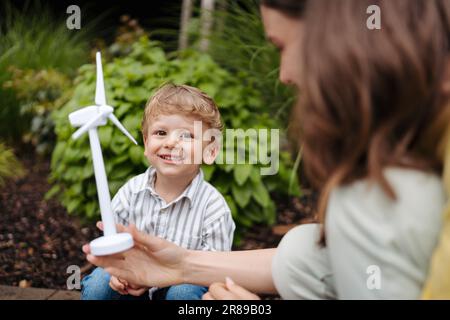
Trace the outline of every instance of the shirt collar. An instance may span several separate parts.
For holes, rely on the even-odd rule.
[[[187,187],[182,193],[181,195],[167,205],[169,205],[178,201],[183,198],[188,198],[190,202],[190,208],[192,207],[194,200],[198,190],[201,183],[204,179],[204,175],[202,169],[200,168],[198,173]],[[141,185],[137,187],[136,193],[143,192],[141,191],[149,190],[151,194],[156,197],[160,197],[159,196],[154,189],[154,183],[156,175],[156,169],[151,166],[145,172],[143,181]]]

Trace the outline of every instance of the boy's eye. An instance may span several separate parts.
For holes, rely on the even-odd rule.
[[[166,132],[163,130],[156,130],[153,134],[155,135],[162,136],[166,135]]]
[[[183,139],[192,139],[194,138],[193,134],[192,134],[189,132],[184,132],[182,133],[181,133],[180,137]]]

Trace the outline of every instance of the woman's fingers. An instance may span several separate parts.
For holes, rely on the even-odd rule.
[[[116,224],[116,230],[119,234],[120,233],[125,231],[125,227],[124,226],[120,224]],[[96,223],[96,227],[102,231],[104,230],[103,223],[102,221],[99,221]]]
[[[210,295],[213,299],[222,300],[231,300],[238,299],[226,288],[225,284],[216,282],[210,285],[209,290]]]
[[[228,277],[226,279],[226,283],[213,283],[209,288],[209,290],[203,297],[204,300],[215,300],[213,299],[220,300],[259,300],[259,297],[251,292],[236,284]]]
[[[131,234],[134,240],[134,247],[119,254],[104,256],[93,256],[88,245],[83,247],[83,251],[87,254],[86,258],[90,263],[103,268],[110,274],[125,280],[131,283],[142,286],[166,286],[167,284],[180,283],[183,275],[183,260],[186,256],[188,251],[164,239],[138,231],[134,225],[127,226],[129,227],[118,226],[119,231],[127,232]],[[103,225],[98,224],[100,228]],[[150,273],[149,269],[153,270]]]
[[[83,244],[82,250],[86,255],[90,254],[90,248],[89,244],[85,244],[84,246]]]
[[[82,250],[86,255],[90,254],[90,248],[89,244],[85,244],[84,246],[83,244]],[[119,232],[125,232],[127,228],[120,224],[116,224],[116,230]],[[97,228],[98,228],[103,231],[103,225],[102,221],[98,221],[96,224]]]
[[[135,245],[139,246],[144,250],[148,249],[151,251],[157,251],[161,249],[161,245],[162,245],[164,241],[161,238],[140,232],[135,226],[136,225],[131,224],[130,226],[126,228],[127,230],[126,231],[130,233],[135,241]]]
[[[103,225],[102,221],[97,221],[96,226],[96,227],[102,231],[103,231]]]
[[[209,292],[207,292],[202,296],[202,300],[214,300],[214,299]]]
[[[105,268],[105,267],[114,266],[119,268],[123,268],[123,263],[122,265],[123,258],[119,258],[117,255],[111,256],[95,256],[91,254],[87,254],[86,259],[91,263],[97,266]]]

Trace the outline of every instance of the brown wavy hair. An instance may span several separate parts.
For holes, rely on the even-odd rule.
[[[396,195],[383,174],[383,169],[389,166],[412,168],[442,174],[443,152],[442,148],[445,132],[450,122],[449,108],[442,87],[449,56],[450,30],[450,0],[342,0],[338,1],[316,0],[309,1],[281,0],[264,0],[261,4],[304,20],[304,36],[301,59],[302,71],[302,86],[297,107],[294,111],[292,127],[301,137],[304,170],[311,183],[320,191],[318,214],[319,222],[324,222],[327,202],[332,188],[363,178],[379,183],[390,198],[395,199]],[[381,8],[381,30],[369,30],[366,26],[368,15],[365,10],[374,3]],[[325,244],[324,234],[321,243]]]
[[[146,104],[142,121],[141,128],[143,136],[147,137],[149,125],[151,121],[161,115],[179,114],[195,118],[202,121],[209,128],[216,129],[221,131],[223,128],[221,117],[218,107],[211,97],[197,88],[186,85],[178,85],[171,83],[166,83],[159,87]]]

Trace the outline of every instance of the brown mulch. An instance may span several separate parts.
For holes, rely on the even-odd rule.
[[[76,265],[80,267],[83,275],[91,271],[92,267],[86,260],[80,246],[101,235],[93,224],[83,225],[78,217],[68,215],[67,211],[55,200],[44,201],[45,192],[49,190],[50,186],[47,180],[50,170],[50,160],[37,157],[30,148],[24,148],[16,153],[28,171],[26,176],[15,181],[11,181],[0,190],[0,284],[25,287],[36,287],[56,289],[67,289],[66,282],[68,276],[67,269],[70,265]],[[304,191],[304,195],[299,198],[274,196],[277,207],[277,222],[275,227],[255,226],[246,232],[240,244],[232,249],[240,250],[275,247],[286,232],[296,225],[311,221],[315,200],[314,194]]]
[[[88,269],[90,266],[85,259],[80,247],[101,234],[92,226],[82,226],[78,218],[68,215],[66,210],[56,200],[44,201],[44,196],[50,187],[47,180],[50,169],[49,159],[39,159],[30,149],[22,150],[18,155],[28,172],[26,176],[18,180],[9,182],[0,192],[0,284],[25,287],[31,286],[36,287],[58,289],[67,289],[66,282],[68,276],[67,269],[70,265],[77,265],[83,270]]]

